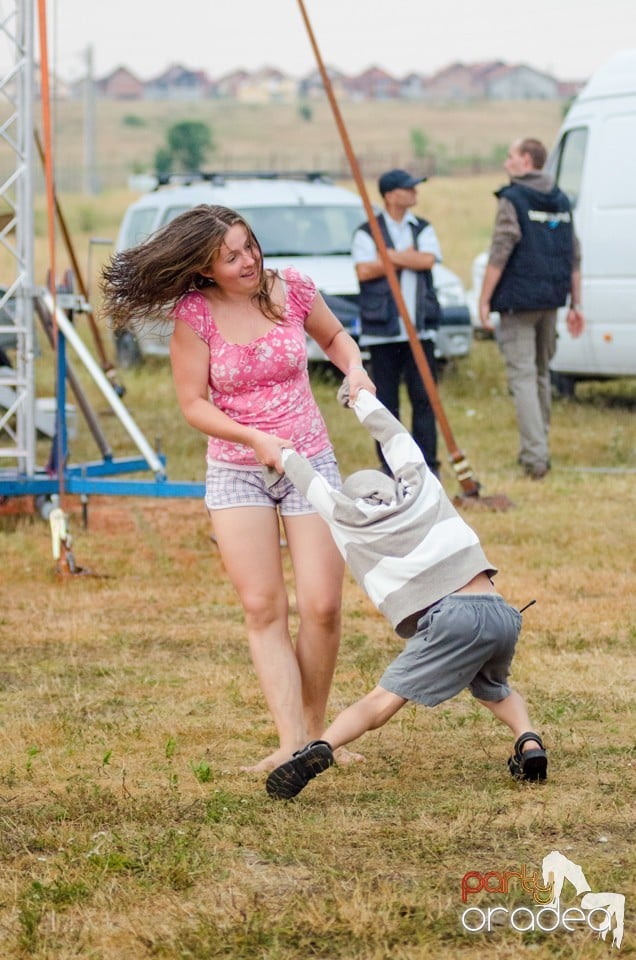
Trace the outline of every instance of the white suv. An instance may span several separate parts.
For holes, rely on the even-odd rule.
[[[171,177],[133,203],[124,214],[115,249],[121,250],[135,245],[183,212],[199,204],[219,204],[236,210],[249,222],[259,240],[267,268],[282,269],[291,265],[312,278],[330,307],[353,336],[358,337],[360,330],[358,307],[359,288],[350,253],[353,232],[366,218],[363,204],[357,194],[335,185],[325,176],[315,173],[284,174],[231,172]],[[445,267],[439,265],[434,268],[433,275],[443,312],[438,347],[441,359],[467,354],[470,348],[472,333],[464,289],[459,278]],[[144,332],[119,334],[116,339],[117,357],[120,366],[130,366],[146,355],[167,355],[170,325],[151,324]],[[314,341],[308,340],[309,362],[323,362],[327,358]]]

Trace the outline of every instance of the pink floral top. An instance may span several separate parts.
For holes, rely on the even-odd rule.
[[[285,284],[285,310],[283,320],[273,325],[268,333],[245,345],[229,343],[219,333],[206,298],[198,291],[189,292],[180,299],[173,310],[175,319],[186,323],[208,345],[210,353],[209,385],[211,402],[235,421],[291,441],[298,452],[308,457],[331,448],[326,426],[311,391],[308,372],[304,324],[315,300],[316,288],[311,279],[291,267],[282,272]],[[207,459],[242,467],[258,466],[252,447],[210,436],[208,442]]]

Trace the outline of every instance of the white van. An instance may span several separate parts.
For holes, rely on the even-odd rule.
[[[557,142],[546,165],[572,203],[576,231],[582,247],[582,303],[587,329],[580,338],[572,338],[566,331],[564,310],[559,312],[557,352],[551,364],[559,388],[571,393],[577,380],[636,375],[636,49],[619,53],[594,73],[569,110],[560,130]]]
[[[181,213],[199,204],[219,204],[239,211],[252,226],[262,248],[266,266],[279,270],[291,264],[313,279],[330,307],[354,338],[360,333],[358,305],[359,287],[350,252],[354,230],[367,218],[359,195],[334,184],[323,175],[303,172],[296,175],[265,172],[249,173],[232,172],[171,177],[130,205],[122,219],[115,250],[122,250],[137,244]],[[433,277],[442,311],[437,345],[442,361],[469,353],[472,341],[472,329],[463,286],[459,277],[443,265],[434,266]],[[152,324],[135,336],[127,332],[116,337],[117,361],[121,367],[131,366],[145,355],[167,355],[170,330],[169,324]],[[324,362],[327,358],[314,341],[308,340],[308,357],[311,362]]]

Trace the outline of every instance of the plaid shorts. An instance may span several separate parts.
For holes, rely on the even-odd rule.
[[[267,487],[265,476],[261,468],[245,469],[221,465],[217,462],[208,463],[206,475],[205,504],[209,511],[246,506],[261,506],[277,508],[282,516],[291,515],[313,514],[317,511],[311,504],[293,485],[284,473],[273,486]],[[315,470],[319,473],[336,489],[341,489],[341,478],[333,450],[330,449],[308,458]]]

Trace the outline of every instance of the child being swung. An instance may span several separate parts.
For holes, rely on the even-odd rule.
[[[280,451],[285,473],[327,522],[336,543],[357,581],[407,644],[386,670],[373,691],[340,713],[318,741],[312,741],[269,774],[266,785],[269,795],[285,800],[294,797],[315,776],[333,764],[333,750],[384,724],[410,700],[431,707],[451,698],[466,688],[512,731],[516,743],[507,764],[513,776],[525,780],[545,780],[548,760],[540,736],[532,731],[524,700],[506,683],[522,621],[519,611],[509,605],[496,590],[491,579],[498,571],[488,560],[474,531],[463,520],[428,467],[409,433],[370,392],[362,389],[352,406],[359,420],[381,447],[392,477],[374,469],[352,473],[339,492],[315,471],[307,459],[288,449]]]

